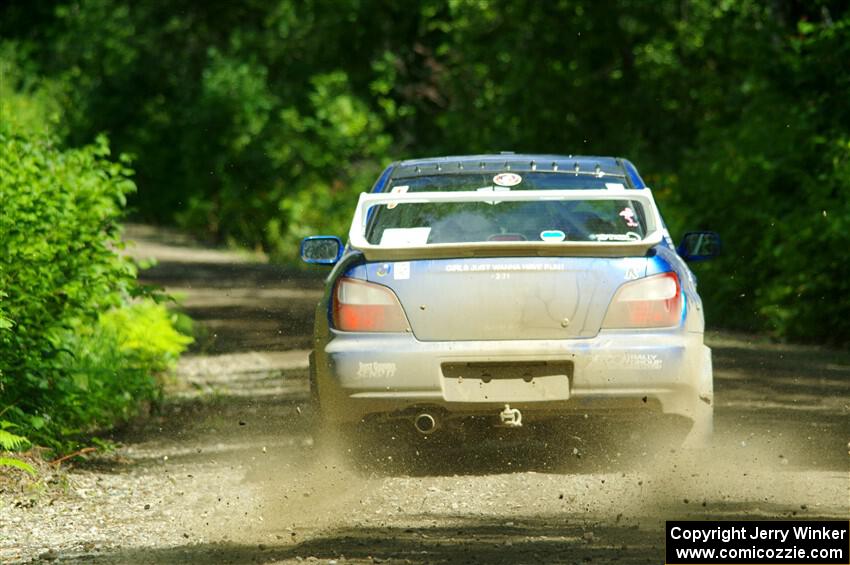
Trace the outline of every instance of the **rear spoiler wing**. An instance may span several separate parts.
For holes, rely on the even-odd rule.
[[[500,256],[595,256],[613,257],[644,256],[649,249],[663,241],[664,227],[650,189],[621,189],[617,190],[601,189],[579,190],[456,191],[452,192],[375,193],[362,193],[359,198],[349,234],[349,247],[363,253],[368,261],[461,257]],[[382,245],[369,243],[365,235],[372,207],[391,204],[431,203],[546,201],[569,200],[630,200],[642,203],[647,232],[642,240],[611,241],[494,241],[413,245]]]

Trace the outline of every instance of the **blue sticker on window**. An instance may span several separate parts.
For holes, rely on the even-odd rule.
[[[565,240],[566,235],[563,231],[557,230],[546,230],[540,233],[541,240],[546,241],[560,242]]]

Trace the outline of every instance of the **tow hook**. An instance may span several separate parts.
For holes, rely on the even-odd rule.
[[[502,425],[506,427],[517,428],[522,426],[522,415],[519,409],[514,408],[512,409],[509,404],[505,404],[504,408],[499,415]]]

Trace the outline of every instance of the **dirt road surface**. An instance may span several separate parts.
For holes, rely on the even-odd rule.
[[[603,444],[595,435],[566,435],[561,445],[494,441],[414,452],[389,445],[372,465],[358,465],[313,446],[308,400],[307,361],[313,311],[321,290],[321,272],[299,273],[260,263],[245,255],[197,247],[177,234],[136,226],[129,229],[136,257],[158,256],[159,264],[145,273],[145,280],[165,286],[198,323],[203,334],[168,384],[167,402],[149,418],[115,434],[119,450],[64,472],[45,472],[37,485],[6,486],[0,493],[0,561],[93,563],[663,563],[665,519],[850,518],[850,353],[817,348],[771,344],[761,339],[711,333],[716,381],[716,446],[705,452],[681,452],[660,441],[653,449],[634,451],[628,443]]]

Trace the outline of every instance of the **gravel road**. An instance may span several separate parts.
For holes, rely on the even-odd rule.
[[[144,279],[166,286],[201,327],[203,335],[169,382],[166,404],[150,416],[114,434],[119,450],[67,470],[44,470],[38,482],[0,480],[0,562],[131,563],[609,563],[663,563],[665,519],[711,519],[850,518],[850,353],[818,348],[772,344],[754,337],[712,334],[717,398],[716,445],[709,452],[680,452],[661,442],[653,449],[637,450],[581,432],[557,447],[509,439],[481,441],[458,447],[425,445],[418,449],[396,449],[392,441],[369,466],[356,465],[347,457],[313,447],[307,398],[307,358],[313,309],[321,291],[320,273],[294,273],[259,262],[257,257],[202,248],[175,234],[133,225],[127,233],[139,243],[131,252],[140,257],[157,256],[160,264],[145,272]]]

